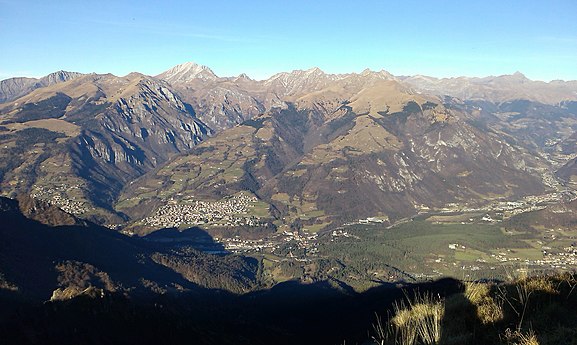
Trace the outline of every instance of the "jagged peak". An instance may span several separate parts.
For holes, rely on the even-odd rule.
[[[78,76],[83,75],[83,74],[78,72],[74,72],[62,70],[58,70],[58,71],[51,73],[45,76],[44,78],[47,78],[52,76],[67,77],[73,76],[71,77]]]
[[[528,78],[522,73],[518,71],[516,71],[511,77],[515,80],[520,82],[523,83],[531,81],[529,78]]]
[[[182,64],[177,65],[162,73],[157,76],[158,78],[163,79],[169,82],[185,82],[190,81],[194,79],[213,80],[219,79],[218,77],[209,67],[192,62],[187,62]]]
[[[190,61],[182,64],[177,65],[172,68],[173,69],[177,69],[191,71],[202,71],[207,70],[212,72],[210,68],[204,65],[198,64],[194,62]]]
[[[367,68],[366,68],[359,74],[364,75],[368,75],[374,73],[371,69]]]
[[[138,72],[131,72],[124,77],[125,78],[131,79],[134,78],[141,78],[146,76]]]
[[[529,80],[524,74],[518,71],[516,71],[516,72],[512,74],[502,75],[496,78],[513,80],[520,81],[525,81]]]
[[[522,73],[519,71],[517,71],[512,75],[519,78],[526,78],[526,76]]]
[[[61,79],[67,78],[72,76],[74,77],[82,75],[81,73],[75,72],[70,72],[62,70],[58,70],[60,71],[53,72],[45,76],[38,78],[40,77],[18,77],[18,76],[5,79],[1,80],[3,81],[14,80],[33,80],[40,81],[44,80]]]
[[[305,70],[299,69],[292,70],[291,72],[281,72],[274,75],[270,77],[267,81],[271,81],[279,79],[294,78],[299,78],[299,79],[304,77],[308,78],[312,76],[326,76],[327,74],[318,67],[314,67]]]
[[[250,78],[247,74],[243,73],[242,73],[235,79],[240,80],[254,80]]]
[[[305,71],[306,73],[311,74],[325,74],[325,72],[318,67],[313,67]]]
[[[396,80],[396,79],[392,74],[385,70],[375,71],[372,70],[368,68],[365,68],[360,74],[360,76],[366,77],[370,76],[374,76],[385,80]]]

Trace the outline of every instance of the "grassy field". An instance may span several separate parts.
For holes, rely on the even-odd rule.
[[[539,243],[535,241],[534,234],[523,234],[509,235],[503,232],[499,224],[471,224],[433,223],[423,220],[406,222],[390,229],[380,225],[372,224],[351,226],[343,229],[351,236],[332,237],[319,245],[319,255],[337,258],[347,265],[357,266],[361,269],[363,264],[368,267],[367,274],[372,272],[378,278],[378,267],[382,265],[392,266],[416,278],[451,276],[459,278],[501,278],[512,265],[518,267],[530,260],[538,260],[543,258]]]
[[[492,279],[505,280],[513,273],[532,271],[541,272],[545,270],[568,270],[555,260],[571,257],[567,249],[568,241],[575,237],[572,230],[550,232],[520,231],[508,231],[504,222],[465,223],[439,222],[437,217],[433,223],[426,215],[390,228],[383,223],[356,224],[329,231],[319,231],[327,225],[322,222],[306,224],[305,215],[301,215],[303,233],[319,233],[313,247],[302,252],[295,243],[287,242],[280,245],[281,249],[262,257],[265,268],[275,281],[282,281],[290,277],[294,279],[325,279],[329,277],[342,281],[360,292],[385,282],[410,281],[425,281],[442,277],[452,277],[464,280]],[[546,240],[543,234],[548,234],[552,239]],[[290,251],[298,260],[294,260],[292,255],[288,257]],[[469,217],[459,216],[459,220]],[[553,254],[543,254],[547,251]]]

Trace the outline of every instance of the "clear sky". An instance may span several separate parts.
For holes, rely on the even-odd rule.
[[[263,79],[277,72],[317,66],[329,73],[359,72],[366,68],[377,70],[384,69],[396,75],[424,74],[438,77],[502,75],[522,71],[528,78],[548,81],[554,79],[577,80],[577,0],[571,0],[392,0],[360,0],[356,1],[298,0],[287,1],[265,0],[224,1],[220,0],[187,1],[181,0],[122,1],[44,0],[0,0],[0,80],[15,76],[42,76],[58,70],[124,75],[132,71],[155,75],[177,64],[192,61],[209,66],[220,76],[237,75],[244,72],[255,79]]]

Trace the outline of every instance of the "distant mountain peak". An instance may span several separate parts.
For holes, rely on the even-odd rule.
[[[215,80],[219,78],[209,67],[202,65],[197,64],[193,62],[187,62],[173,67],[170,69],[158,75],[157,78],[159,78],[168,81],[169,83],[182,82],[188,82],[194,79],[209,80]]]
[[[375,71],[372,70],[368,68],[365,68],[360,74],[360,76],[366,77],[371,76],[386,80],[396,80],[396,78],[391,74],[385,70]]]
[[[247,74],[243,73],[242,73],[235,79],[240,80],[252,80]]]
[[[312,68],[311,68],[305,71],[306,73],[311,74],[325,74],[324,71],[323,71],[318,67],[314,67]]]
[[[65,71],[64,70],[60,70],[55,72],[54,72],[47,75],[39,79],[39,83],[43,86],[48,86],[67,81],[78,77],[83,75],[82,73]]]
[[[515,79],[516,80],[523,82],[530,81],[524,74],[518,71],[516,71],[511,77]]]
[[[74,72],[70,72],[61,70],[47,75],[39,79],[35,78],[12,78],[0,81],[0,103],[12,100],[31,92],[36,89],[49,86],[76,78],[82,76],[82,73]]]
[[[265,85],[275,85],[284,91],[280,92],[289,95],[287,94],[292,94],[309,92],[313,90],[317,90],[321,87],[325,86],[330,80],[334,80],[337,76],[327,74],[318,67],[314,67],[306,70],[294,70],[290,72],[282,72],[274,75],[265,81],[264,80]]]

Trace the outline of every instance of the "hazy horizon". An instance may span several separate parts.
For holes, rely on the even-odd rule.
[[[180,0],[145,5],[132,1],[107,1],[89,5],[72,1],[51,2],[0,0],[0,37],[6,52],[0,56],[0,80],[15,77],[40,77],[59,70],[87,73],[111,73],[122,76],[134,71],[154,76],[176,65],[189,61],[208,66],[219,76],[234,76],[244,73],[255,79],[265,79],[278,72],[318,67],[327,73],[358,73],[367,68],[378,71],[383,69],[395,75],[425,75],[435,77],[481,77],[510,74],[519,71],[532,80],[577,80],[577,25],[573,17],[577,10],[577,3],[566,0],[545,2],[533,1],[506,3],[495,1],[476,3],[445,1],[389,3],[369,1],[362,4],[296,1],[289,5],[256,1],[231,4],[225,1],[193,3]]]
[[[221,75],[209,66],[198,63],[194,61],[188,61],[172,66],[170,66],[156,73],[147,74],[140,71],[133,71],[123,74],[117,74],[110,72],[104,72],[100,73],[96,72],[89,72],[60,69],[50,72],[44,75],[24,75],[12,76],[0,79],[3,80],[22,77],[27,78],[34,78],[39,79],[48,75],[49,74],[61,71],[70,72],[77,72],[85,74],[89,74],[93,73],[100,74],[108,74],[110,73],[118,77],[124,77],[132,73],[139,73],[153,77],[176,66],[188,63],[193,63],[210,68],[218,78],[233,78],[238,76],[241,74],[245,74],[250,78],[259,81],[267,80],[268,79],[279,73],[291,72],[300,70],[305,71],[316,68],[318,68],[325,73],[337,75],[342,74],[360,74],[367,69],[368,69],[374,72],[378,72],[383,70],[390,73],[396,77],[410,77],[419,76],[430,77],[440,79],[473,78],[487,78],[505,76],[520,73],[531,80],[536,81],[541,81],[549,83],[557,80],[566,81],[577,81],[577,79],[573,80],[567,79],[568,80],[559,79],[545,80],[533,79],[531,78],[521,71],[516,71],[504,74],[478,75],[466,75],[444,76],[427,75],[420,73],[409,75],[402,75],[396,74],[384,68],[377,70],[366,68],[355,71],[351,71],[329,72],[317,66],[313,66],[289,70],[278,71],[266,76],[262,78],[256,78],[244,72],[242,72],[236,75]]]

